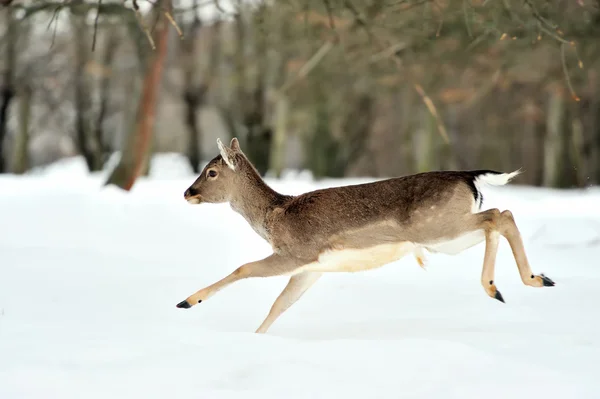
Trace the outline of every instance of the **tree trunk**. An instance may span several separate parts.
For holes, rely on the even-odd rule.
[[[460,158],[458,155],[457,146],[459,146],[461,139],[459,117],[460,119],[460,108],[456,105],[448,105],[445,110],[444,114],[446,119],[446,127],[450,143],[441,147],[439,152],[440,162],[440,168],[447,170],[455,170],[460,169]],[[441,114],[440,117],[444,117]]]
[[[262,61],[266,55],[266,47],[257,33],[259,26],[249,26],[246,22],[247,15],[251,11],[239,2],[238,7],[238,12],[235,17],[236,51],[234,58],[237,85],[235,107],[234,115],[238,113],[241,117],[240,121],[245,128],[246,135],[245,144],[246,148],[245,152],[260,174],[264,176],[269,168],[270,145],[272,137],[272,128],[266,115],[265,90],[265,68],[261,68]],[[253,80],[249,60],[254,67],[256,72]],[[253,57],[246,56],[248,50],[253,50]]]
[[[202,154],[200,135],[201,137],[200,127],[197,120],[197,111],[203,102],[204,92],[203,88],[196,88],[190,87],[184,91],[184,99],[186,106],[186,116],[185,118],[188,129],[188,146],[187,150],[188,154],[188,158],[193,170],[196,174],[200,172],[201,152]]]
[[[154,122],[157,97],[166,54],[169,24],[162,12],[156,31],[157,43],[155,52],[149,68],[146,68],[135,128],[131,132],[132,136],[130,141],[131,145],[124,150],[118,165],[108,179],[106,185],[113,184],[127,191],[131,190],[136,180],[142,172],[150,149],[151,138]],[[171,10],[171,0],[163,0],[162,5],[163,9]]]
[[[105,155],[108,151],[108,150],[104,142],[105,139],[103,125],[106,117],[110,95],[111,87],[111,78],[113,75],[112,70],[114,55],[118,46],[119,38],[114,28],[110,28],[106,34],[107,36],[107,42],[104,47],[103,66],[107,72],[104,72],[100,83],[100,103],[94,133],[95,142],[98,144],[101,158],[101,162],[103,165]]]
[[[7,132],[8,118],[9,115],[8,110],[10,104],[14,96],[14,92],[12,87],[6,82],[1,92],[2,98],[0,104],[0,174],[5,172],[4,144],[4,140]]]
[[[194,19],[189,29],[185,32],[183,40],[181,44],[183,77],[185,89],[183,93],[183,100],[186,105],[185,116],[186,123],[188,130],[188,144],[187,148],[188,158],[193,170],[196,174],[200,172],[200,166],[202,150],[201,147],[201,134],[200,127],[197,120],[197,111],[203,105],[205,95],[207,90],[206,86],[198,82],[197,75],[198,66],[196,62],[196,47],[197,35],[202,25],[201,21],[197,14],[198,0],[194,0]]]
[[[279,178],[285,166],[285,147],[287,135],[287,127],[289,111],[289,101],[285,94],[278,94],[275,103],[275,125],[273,138],[271,143],[270,160],[270,169],[278,179]]]
[[[437,127],[436,120],[426,108],[421,108],[422,118],[423,121],[417,129],[413,132],[412,139],[415,165],[414,169],[416,173],[431,171],[435,168],[433,164],[435,159],[434,142],[434,136],[436,135]]]
[[[26,172],[29,166],[28,159],[29,127],[31,108],[32,89],[28,84],[24,84],[18,93],[19,105],[19,126],[18,133],[15,140],[13,157],[12,162],[12,169],[15,174],[22,174]]]
[[[410,143],[410,134],[414,125],[411,114],[414,109],[413,103],[414,91],[411,87],[405,85],[398,90],[394,104],[399,111],[394,115],[397,120],[398,134],[394,139],[394,146],[400,149],[400,154],[392,155],[394,167],[390,170],[389,174],[402,174],[412,169],[409,164],[410,160],[409,154],[413,151],[409,151]]]
[[[318,179],[328,176],[335,177],[342,177],[331,174],[336,157],[339,152],[339,146],[332,135],[331,128],[331,116],[327,106],[327,100],[324,94],[318,88],[314,94],[315,99],[313,103],[313,107],[314,127],[308,137],[305,152],[307,156],[308,167],[311,171],[314,177]]]
[[[595,114],[595,121],[593,129],[591,133],[591,145],[593,149],[593,161],[590,168],[592,179],[594,179],[592,183],[596,184],[600,183],[600,101],[597,101],[594,108]]]
[[[368,79],[365,87],[359,90],[354,100],[342,126],[342,130],[343,137],[340,144],[342,156],[338,161],[338,167],[342,176],[347,176],[350,169],[366,153],[368,141],[375,118],[375,103],[371,94],[371,86]]]
[[[557,89],[550,94],[547,116],[547,126],[546,135],[544,143],[544,172],[543,185],[549,187],[559,187],[562,169],[561,167],[563,154],[562,137],[562,132],[564,116],[564,103],[563,94]]]
[[[230,112],[234,115],[234,119],[242,122],[245,118],[247,106],[246,83],[246,62],[245,51],[246,47],[245,42],[245,35],[246,31],[244,21],[243,11],[238,3],[238,11],[234,17],[235,47],[235,52],[233,56],[234,70],[235,75],[233,81],[235,82],[233,92],[235,98],[231,101]]]
[[[598,79],[598,73],[594,70],[588,70],[587,79],[589,88],[587,94],[584,94],[582,104],[580,111],[580,119],[582,124],[583,140],[583,149],[585,185],[598,185],[600,182],[600,87]]]
[[[9,114],[8,109],[15,94],[14,79],[16,60],[16,52],[17,30],[16,22],[14,19],[14,7],[10,6],[5,9],[5,18],[7,29],[5,36],[5,56],[6,64],[4,72],[3,86],[0,91],[0,173],[6,172],[6,164],[4,156],[4,142],[7,131]]]
[[[328,177],[337,178],[345,177],[348,171],[365,152],[374,118],[374,102],[367,87],[357,93],[349,91],[345,96],[348,106],[336,111],[344,114],[340,128],[341,133],[335,136],[332,130],[332,117],[327,103],[330,99],[325,91],[317,87],[314,94],[314,110],[315,126],[309,137],[307,152],[307,156],[311,171],[316,178]]]
[[[74,101],[76,130],[78,149],[83,156],[90,171],[97,171],[102,169],[102,150],[100,144],[96,140],[92,133],[91,92],[89,80],[85,73],[85,68],[89,60],[90,46],[87,33],[85,16],[71,14],[71,18],[75,39],[75,74]]]
[[[538,111],[537,105],[533,99],[527,98],[524,104],[524,117],[519,157],[522,168],[526,171],[525,175],[519,179],[521,184],[538,185],[542,184],[543,172],[543,157],[544,153],[543,144],[544,144],[543,133],[545,125],[541,121],[540,111]]]
[[[581,121],[578,117],[574,117],[572,120],[571,134],[568,147],[571,153],[571,159],[573,163],[575,186],[580,187],[585,186],[586,180],[586,171],[584,163],[585,145],[584,140],[583,127]]]
[[[290,110],[290,100],[286,93],[281,91],[288,78],[287,63],[290,56],[289,44],[290,34],[289,25],[282,16],[277,16],[278,20],[276,25],[277,33],[274,46],[269,46],[267,39],[271,36],[264,32],[264,21],[267,8],[263,5],[259,12],[257,24],[262,33],[256,35],[258,66],[259,74],[257,80],[257,85],[264,85],[267,95],[267,101],[263,105],[266,115],[262,123],[273,126],[273,132],[270,143],[265,143],[269,148],[269,163],[268,168],[279,178],[285,165],[285,145],[287,141],[288,131],[287,127]]]

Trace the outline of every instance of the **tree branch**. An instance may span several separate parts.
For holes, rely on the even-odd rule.
[[[103,0],[99,0],[98,2],[98,6],[99,6],[96,13],[96,17],[94,23],[94,28],[92,44],[92,52],[96,51],[95,50],[96,41],[97,35],[98,26],[98,22],[100,14],[100,8],[102,1]]]
[[[439,133],[447,144],[449,144],[449,138],[443,122],[437,111],[436,106],[420,84],[416,82],[412,82],[414,87],[429,111],[435,119]],[[360,13],[352,3],[350,0],[344,0],[344,4],[351,12],[354,15],[356,23],[364,28],[370,38],[379,48],[381,52],[385,52],[388,49],[383,44],[372,32],[366,20],[362,17]],[[398,57],[396,52],[392,58],[396,66],[399,70],[403,69],[401,61]]]
[[[309,74],[324,58],[335,45],[330,41],[326,41],[300,69],[298,73],[294,77],[283,84],[279,91],[280,93],[284,93],[288,90],[294,85]]]

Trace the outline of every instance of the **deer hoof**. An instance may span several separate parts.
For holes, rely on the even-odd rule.
[[[543,274],[541,274],[540,277],[542,278],[543,286],[555,286],[555,282]]]
[[[176,305],[177,308],[181,308],[186,309],[191,308],[191,305],[186,301],[188,300],[184,300]]]
[[[505,303],[505,302],[502,296],[499,291],[496,291],[496,293],[494,297],[494,298],[503,303]]]

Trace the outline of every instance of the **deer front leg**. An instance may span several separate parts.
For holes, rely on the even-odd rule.
[[[267,317],[256,331],[256,333],[266,333],[267,331],[277,318],[288,309],[321,277],[322,273],[318,272],[303,272],[291,277],[287,285],[278,297],[273,304]]]
[[[176,305],[179,308],[187,309],[207,299],[225,287],[235,282],[246,278],[255,277],[267,277],[287,274],[292,272],[303,264],[295,258],[285,257],[277,254],[273,254],[264,259],[242,265],[229,275],[207,287],[203,288]]]

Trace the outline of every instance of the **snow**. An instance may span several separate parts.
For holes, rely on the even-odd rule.
[[[176,309],[175,304],[244,263],[270,254],[270,248],[227,204],[191,206],[183,200],[183,192],[195,178],[179,156],[172,154],[155,158],[151,176],[138,182],[130,194],[102,184],[106,172],[88,176],[80,158],[65,160],[24,177],[0,176],[0,399],[27,398],[307,398],[600,398],[600,332],[598,288],[600,284],[600,189],[560,191],[512,185],[484,188],[484,208],[512,209],[521,230],[534,272],[546,274],[558,284],[551,288],[527,288],[521,282],[507,241],[500,242],[495,281],[507,304],[488,298],[479,283],[484,248],[482,244],[455,256],[429,254],[425,272],[411,256],[373,271],[325,275],[293,306],[277,320],[266,335],[253,334],[288,279],[281,277],[240,281],[189,310]],[[267,179],[274,188],[286,193],[299,193],[319,187],[358,183],[369,179],[326,180],[315,182],[306,174],[289,171],[282,180]]]

